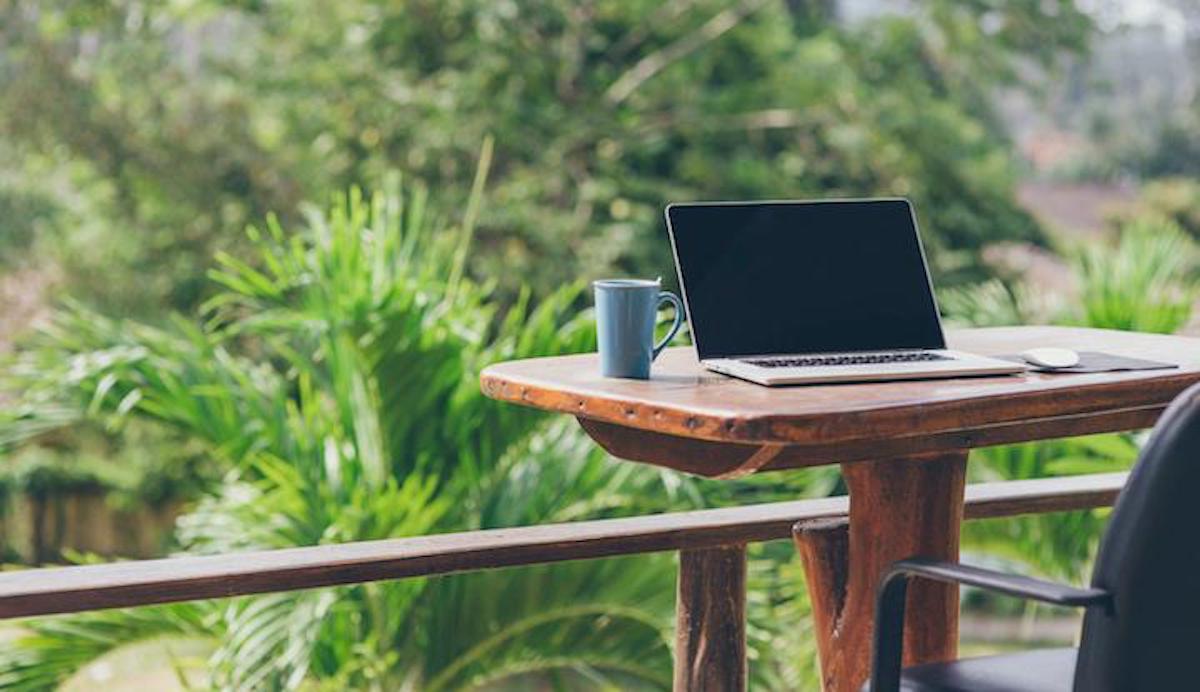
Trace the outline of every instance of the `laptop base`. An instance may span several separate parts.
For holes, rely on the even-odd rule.
[[[789,357],[785,356],[750,356],[733,359],[715,359],[702,361],[702,365],[712,371],[767,386],[861,382],[878,382],[921,379],[937,379],[1019,374],[1028,371],[1023,364],[956,351],[939,349],[927,351],[945,359],[925,362],[909,362],[857,365],[826,365],[795,367],[765,367],[753,364],[747,361]]]

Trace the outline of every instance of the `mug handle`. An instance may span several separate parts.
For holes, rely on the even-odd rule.
[[[684,308],[681,299],[673,293],[668,291],[661,291],[658,296],[656,309],[662,306],[664,302],[668,302],[674,307],[675,313],[675,318],[673,323],[666,336],[657,344],[653,348],[651,360],[656,359],[663,349],[670,343],[681,327],[683,322]]]

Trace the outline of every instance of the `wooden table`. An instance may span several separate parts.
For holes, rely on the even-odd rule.
[[[483,391],[494,398],[575,416],[589,435],[614,456],[713,478],[735,478],[751,473],[839,463],[850,494],[849,530],[810,531],[796,537],[809,582],[825,689],[856,690],[868,674],[875,584],[884,568],[895,560],[917,554],[954,560],[958,555],[967,451],[973,447],[1150,427],[1175,394],[1200,379],[1200,340],[1182,337],[1061,327],[1021,327],[966,330],[948,333],[950,347],[988,355],[1013,354],[1034,346],[1056,346],[1177,363],[1180,369],[1090,374],[1044,374],[884,383],[766,388],[702,370],[691,348],[668,349],[655,364],[651,381],[602,379],[595,354],[525,360],[489,366],[481,375]],[[956,655],[958,607],[956,588],[924,581],[911,588],[905,644],[905,664],[950,659]],[[698,633],[692,621],[713,605],[714,593],[697,593],[690,605],[681,580],[678,647],[696,649]],[[720,564],[719,554],[707,568],[713,583],[738,578],[735,567]],[[693,688],[696,671],[680,671],[677,655],[676,687]],[[720,667],[719,655],[739,656],[741,652],[708,652],[711,664]]]

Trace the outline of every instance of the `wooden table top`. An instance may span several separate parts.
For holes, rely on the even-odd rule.
[[[601,378],[596,354],[531,359],[491,365],[480,374],[483,391],[492,398],[577,416],[590,432],[618,427],[705,441],[742,445],[816,446],[825,450],[921,436],[950,436],[940,448],[958,448],[1137,427],[1149,425],[1176,394],[1200,379],[1200,338],[1064,327],[1012,327],[951,331],[946,335],[951,348],[987,355],[1014,354],[1034,346],[1054,346],[1175,363],[1178,369],[1082,374],[1035,374],[897,382],[765,387],[709,372],[700,366],[691,347],[667,349],[653,366],[652,379],[645,381]]]

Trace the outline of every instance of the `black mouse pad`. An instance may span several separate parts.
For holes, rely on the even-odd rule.
[[[1091,373],[1125,371],[1166,369],[1179,368],[1176,364],[1132,358],[1099,352],[1092,352],[1082,351],[1078,353],[1081,363],[1068,368],[1044,368],[1026,364],[1031,372],[1052,373]],[[1015,362],[1026,363],[1021,357],[1016,355],[1003,355],[996,358]]]

